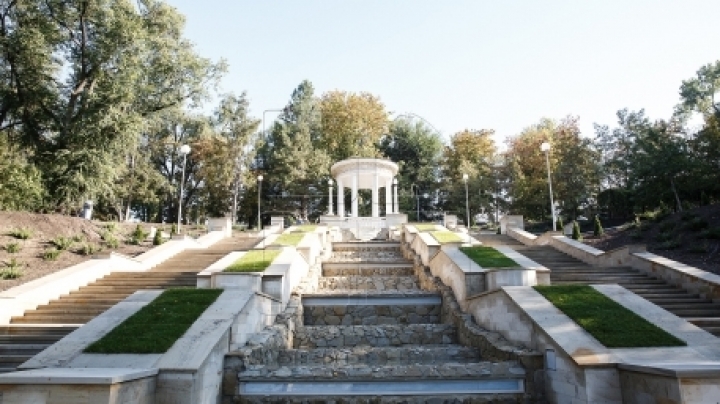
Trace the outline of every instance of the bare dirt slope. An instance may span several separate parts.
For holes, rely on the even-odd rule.
[[[102,247],[104,251],[110,250],[131,256],[136,256],[152,247],[152,243],[147,241],[137,245],[130,245],[124,242],[137,225],[122,223],[116,223],[113,233],[120,242],[119,248],[113,249],[109,248],[101,239],[101,233],[108,231],[105,223],[89,221],[81,218],[51,214],[38,214],[23,212],[0,212],[0,270],[5,269],[12,259],[22,266],[22,277],[15,279],[0,279],[0,292],[91,258],[80,254],[78,250],[82,242],[76,242],[69,251],[64,251],[53,261],[43,259],[43,252],[53,247],[51,240],[59,236],[83,238],[88,243],[96,244]],[[8,235],[12,230],[21,228],[29,229],[32,235],[26,240],[18,239]],[[20,251],[16,253],[7,252],[8,245],[17,242],[20,246]],[[150,225],[142,224],[145,231],[149,230]]]
[[[720,204],[715,204],[668,215],[659,215],[641,220],[639,225],[635,224],[630,224],[607,230],[605,235],[600,238],[586,236],[585,242],[599,249],[607,251],[630,244],[646,244],[649,252],[702,269],[715,273],[720,275]]]

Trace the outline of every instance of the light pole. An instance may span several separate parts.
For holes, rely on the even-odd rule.
[[[261,193],[263,176],[258,174],[257,178],[258,182],[258,230],[260,231],[262,230],[261,219]]]
[[[333,196],[333,180],[329,178],[328,182],[329,190],[328,210],[328,215],[333,215],[333,204],[332,200]]]
[[[191,150],[189,145],[186,144],[180,147],[179,152],[183,157],[183,162],[181,178],[179,198],[178,209],[178,232],[179,234],[181,229],[182,207],[182,202],[184,194],[184,184],[185,178],[186,162],[187,156]]]
[[[466,225],[469,233],[470,229],[470,221],[469,206],[468,185],[468,181],[469,177],[468,174],[464,173],[462,177],[463,180],[465,184],[466,198]]]
[[[556,226],[556,221],[554,205],[553,196],[552,186],[551,175],[549,160],[549,152],[551,147],[548,142],[543,142],[541,145],[541,151],[545,153],[547,169],[550,200],[550,206],[551,210],[552,222],[553,231],[557,231]]]

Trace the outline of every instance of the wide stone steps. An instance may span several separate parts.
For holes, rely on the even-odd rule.
[[[59,315],[37,314],[29,314],[25,316],[12,317],[10,321],[14,324],[63,324],[82,325],[93,319],[98,314],[74,315]]]
[[[286,349],[278,351],[278,365],[286,366],[329,364],[334,366],[343,365],[365,364],[370,365],[390,365],[429,364],[444,362],[469,363],[479,362],[481,359],[479,351],[476,349],[459,345],[404,345],[399,347],[355,346],[308,349],[303,348],[295,349]]]
[[[384,347],[408,345],[445,345],[457,343],[456,330],[454,326],[445,324],[413,324],[407,325],[390,324],[386,325],[361,325],[339,326],[307,326],[297,329],[293,343],[294,348],[303,348],[344,347],[361,345],[375,347]]]
[[[335,276],[331,277],[323,277],[319,279],[318,286],[323,292],[337,290],[364,290],[373,291],[396,290],[415,290],[419,289],[419,285],[415,276],[373,276],[369,277],[361,276]]]
[[[0,327],[0,373],[14,371],[15,368],[77,328],[78,327],[26,326],[9,325]]]

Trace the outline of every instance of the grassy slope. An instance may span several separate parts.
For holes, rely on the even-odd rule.
[[[431,231],[430,233],[439,243],[464,242],[463,238],[452,232],[448,231]]]
[[[270,249],[266,250],[250,250],[223,271],[225,272],[261,272],[265,270],[280,253],[280,250],[275,250]]]
[[[493,268],[516,267],[520,266],[513,260],[507,257],[497,250],[491,247],[486,247],[479,246],[475,247],[461,247],[460,250],[466,255],[483,268]]]

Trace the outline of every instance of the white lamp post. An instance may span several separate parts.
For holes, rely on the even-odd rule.
[[[191,150],[190,146],[186,144],[180,147],[179,152],[183,157],[183,162],[181,178],[179,198],[178,209],[178,232],[179,234],[181,229],[182,211],[182,202],[184,194],[184,184],[185,178],[186,162],[187,156]]]
[[[257,178],[258,182],[258,231],[262,230],[261,219],[261,212],[260,207],[261,209],[261,193],[263,176],[258,174]]]
[[[551,147],[548,142],[543,142],[541,145],[541,151],[545,153],[547,169],[548,177],[549,190],[550,200],[550,206],[551,210],[552,222],[553,231],[556,231],[556,221],[554,205],[553,196],[550,167],[549,160],[549,152]]]
[[[333,196],[333,181],[334,180],[330,179],[328,180],[329,192],[328,209],[328,213],[329,215],[333,215],[333,204],[332,200]]]
[[[468,186],[468,181],[469,177],[468,174],[464,173],[462,177],[463,180],[465,184],[466,198],[466,225],[469,232],[470,229],[470,222],[469,207]]]

